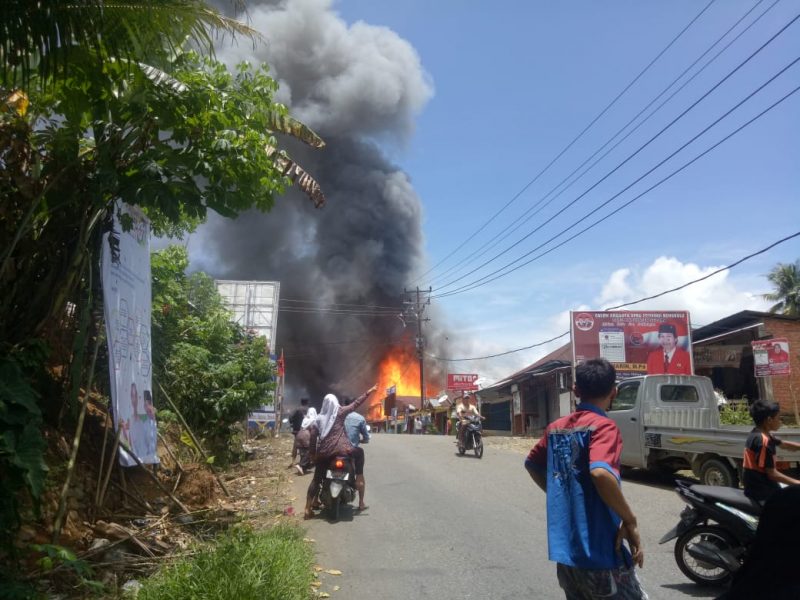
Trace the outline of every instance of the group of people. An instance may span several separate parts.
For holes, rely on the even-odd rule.
[[[574,412],[551,423],[526,458],[525,467],[532,479],[547,495],[547,528],[549,556],[557,565],[557,579],[568,600],[607,598],[622,600],[648,598],[635,569],[643,566],[644,556],[637,519],[620,488],[621,434],[616,424],[606,413],[617,394],[615,369],[606,359],[592,359],[579,364],[575,370],[574,392],[580,402]],[[721,597],[727,600],[761,597],[768,598],[800,598],[800,585],[792,579],[793,568],[787,550],[796,546],[800,523],[795,514],[800,497],[800,481],[779,472],[775,458],[777,447],[800,451],[800,444],[781,440],[773,434],[780,426],[779,406],[758,401],[751,406],[750,412],[755,424],[744,449],[743,479],[745,495],[764,505],[755,542],[741,570],[736,573],[731,589]]]
[[[295,411],[289,419],[294,435],[294,442],[290,467],[294,467],[301,476],[313,468],[314,475],[308,489],[304,517],[308,519],[314,516],[314,509],[319,507],[317,499],[325,472],[325,466],[331,458],[338,456],[349,456],[353,461],[355,473],[355,484],[359,500],[357,510],[362,511],[367,508],[365,503],[364,452],[360,444],[369,440],[369,432],[364,417],[356,411],[378,387],[374,386],[358,397],[342,406],[335,394],[327,394],[324,398],[319,414],[313,407],[308,407],[308,399],[302,399],[300,408]],[[295,466],[294,462],[299,454],[300,460]]]

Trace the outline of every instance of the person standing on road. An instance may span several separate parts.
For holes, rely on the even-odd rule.
[[[619,476],[622,441],[617,424],[605,415],[617,393],[615,369],[606,359],[591,359],[576,366],[574,392],[581,401],[574,412],[551,423],[540,440],[531,450],[525,462],[526,469],[533,480],[547,495],[547,521],[549,558],[557,563],[558,581],[568,600],[612,599],[621,600],[644,600],[648,598],[635,572],[635,565],[643,567],[643,553],[636,519],[621,490]],[[622,544],[627,541],[630,551]]]
[[[302,421],[300,430],[295,434],[292,455],[292,462],[288,467],[294,466],[299,475],[303,475],[314,465],[310,458],[313,453],[311,450],[311,433],[309,428],[316,420],[317,414],[315,409],[312,407],[307,410],[306,416]],[[295,458],[298,453],[300,458],[296,465],[293,464]]]
[[[300,402],[300,406],[293,412],[289,418],[289,422],[292,428],[293,435],[296,435],[302,428],[302,421],[306,416],[308,409],[308,398],[302,398]]]

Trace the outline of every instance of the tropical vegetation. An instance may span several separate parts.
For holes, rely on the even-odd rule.
[[[240,65],[232,72],[214,59],[214,41],[218,35],[244,35],[257,44],[260,35],[198,0],[4,0],[0,5],[0,476],[0,537],[8,543],[19,522],[18,496],[26,490],[36,503],[46,477],[44,427],[69,432],[78,415],[82,388],[89,390],[103,336],[99,267],[100,241],[119,202],[138,206],[151,220],[154,234],[178,236],[194,229],[211,210],[230,218],[250,209],[269,211],[290,184],[299,186],[317,207],[325,202],[319,184],[281,149],[278,136],[285,133],[318,148],[324,142],[273,99],[277,86],[265,66]],[[204,435],[217,439],[233,417],[239,418],[271,385],[264,344],[229,324],[209,277],[185,274],[186,256],[171,248],[154,259],[154,292],[161,311],[154,318],[154,358],[160,361],[155,376]],[[201,401],[188,404],[190,394]]]
[[[774,286],[774,291],[763,295],[765,299],[776,303],[770,308],[770,312],[791,316],[800,316],[800,260],[793,263],[779,263],[768,273],[767,278]]]

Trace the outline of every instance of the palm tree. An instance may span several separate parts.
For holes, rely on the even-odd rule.
[[[189,39],[203,52],[213,54],[213,39],[215,35],[244,35],[253,39],[260,37],[258,33],[241,22],[224,16],[201,0],[3,0],[0,4],[0,85],[8,90],[19,87],[26,90],[38,73],[37,85],[46,86],[50,77],[62,78],[67,76],[76,64],[92,60],[100,67],[108,61],[126,61],[132,64],[143,62],[162,67],[166,59]]]
[[[794,263],[778,263],[766,277],[775,286],[775,291],[762,295],[766,300],[777,303],[770,308],[770,312],[793,316],[800,316],[800,259]]]

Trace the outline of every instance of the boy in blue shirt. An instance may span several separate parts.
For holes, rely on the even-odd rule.
[[[568,600],[589,600],[597,598],[624,600],[647,600],[647,595],[642,588],[634,569],[635,564],[642,568],[643,556],[636,518],[621,491],[619,474],[622,440],[616,423],[605,415],[617,393],[615,369],[606,359],[591,359],[576,366],[574,394],[582,400],[574,412],[551,423],[540,440],[529,453],[525,466],[535,483],[547,493],[548,550],[550,559],[556,562],[558,580]],[[628,541],[630,552],[622,545],[623,539]]]

